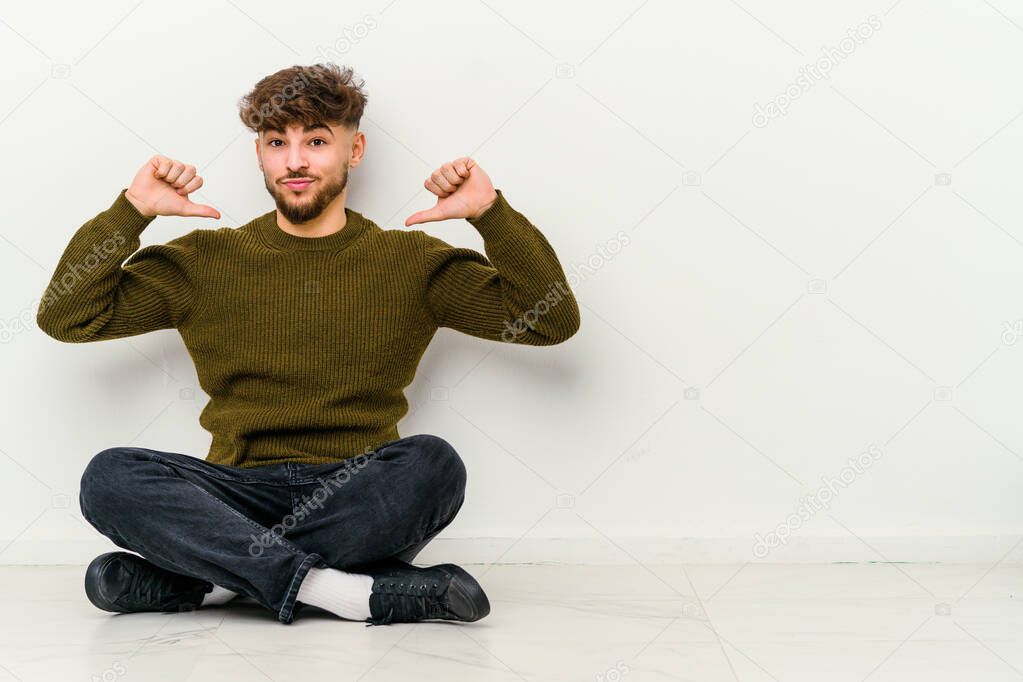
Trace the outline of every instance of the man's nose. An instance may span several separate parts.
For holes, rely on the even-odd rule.
[[[298,146],[290,146],[287,162],[287,164],[289,171],[294,172],[306,167],[307,166],[307,162],[304,156],[304,151]]]

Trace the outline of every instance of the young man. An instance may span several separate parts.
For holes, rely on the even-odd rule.
[[[199,419],[213,437],[206,459],[138,447],[112,447],[95,455],[83,474],[79,499],[84,518],[127,551],[102,554],[86,569],[86,593],[96,607],[115,612],[178,610],[223,603],[240,593],[249,596],[289,623],[299,602],[372,624],[440,619],[475,621],[489,613],[489,601],[477,581],[454,563],[418,568],[408,562],[455,517],[464,500],[466,468],[452,445],[427,433],[400,438],[395,425],[409,408],[403,393],[437,328],[447,327],[487,340],[540,346],[561,343],[577,331],[580,313],[557,256],[539,230],[511,206],[474,159],[463,157],[441,166],[423,184],[438,197],[435,207],[410,215],[405,226],[463,217],[482,234],[487,255],[450,245],[420,230],[383,229],[346,205],[348,173],[363,161],[366,139],[358,127],[367,99],[349,70],[329,64],[284,69],[261,80],[239,104],[242,122],[256,134],[256,158],[277,208],[238,228],[196,229],[167,243],[140,248],[140,233],[158,215],[221,218],[218,210],[188,200],[203,182],[193,166],[159,155],[149,160],[110,206],[77,230],[63,254],[37,312],[38,327],[57,340],[76,343],[121,338],[167,328],[178,329],[210,400]]]

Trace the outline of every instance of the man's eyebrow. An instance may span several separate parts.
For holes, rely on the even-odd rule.
[[[325,130],[333,136],[333,131],[329,127],[322,123],[318,123],[309,126],[305,126],[303,132],[307,133],[311,131],[321,129]]]
[[[322,123],[318,123],[304,126],[303,133],[308,133],[312,131],[322,129],[327,131],[332,137],[334,136],[333,132],[329,127]],[[279,128],[269,128],[264,132],[269,133],[275,133],[283,135],[285,133]]]

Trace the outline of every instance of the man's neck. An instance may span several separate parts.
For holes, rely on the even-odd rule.
[[[346,226],[347,220],[345,209],[346,191],[343,191],[316,217],[304,223],[296,224],[291,222],[284,217],[278,208],[276,212],[277,225],[284,231],[290,234],[301,237],[324,237],[339,231]]]

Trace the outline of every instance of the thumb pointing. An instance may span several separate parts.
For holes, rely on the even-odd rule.
[[[205,217],[217,219],[222,218],[218,210],[210,206],[188,202],[185,207],[183,214],[184,216],[195,217]]]
[[[433,208],[417,212],[408,217],[405,222],[405,226],[410,226],[414,224],[422,223],[440,220],[444,219],[439,209],[435,206]]]

